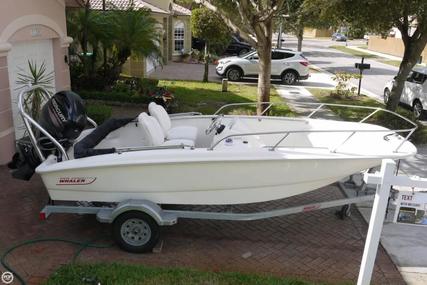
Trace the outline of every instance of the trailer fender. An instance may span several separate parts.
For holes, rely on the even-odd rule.
[[[160,226],[173,225],[177,223],[177,216],[171,213],[165,213],[158,204],[151,201],[145,200],[127,200],[120,203],[114,209],[108,208],[101,210],[97,213],[97,217],[98,221],[105,223],[111,223],[120,215],[126,212],[131,211],[140,211],[149,215],[157,222]]]

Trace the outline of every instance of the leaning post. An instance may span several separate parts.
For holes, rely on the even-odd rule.
[[[228,90],[228,79],[224,78],[222,80],[222,92],[227,92]]]
[[[357,285],[369,285],[371,281],[374,266],[381,234],[390,192],[392,184],[393,178],[395,174],[396,165],[394,161],[390,159],[384,159],[381,165],[381,169],[380,173],[381,177],[381,184],[377,185],[376,193],[369,224],[361,265],[358,278]]]

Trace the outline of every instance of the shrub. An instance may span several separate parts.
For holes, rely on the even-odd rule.
[[[98,124],[102,124],[105,120],[111,117],[112,113],[112,108],[109,106],[96,104],[98,105],[91,105],[91,104],[86,106],[87,115],[92,119]]]
[[[79,92],[79,95],[84,99],[100,100],[114,102],[130,103],[139,104],[147,104],[151,101],[149,97],[145,96],[135,96],[135,92],[124,92],[108,91],[102,92],[104,91],[88,91],[84,90]]]
[[[358,89],[355,87],[350,85],[350,80],[353,79],[357,79],[361,76],[353,73],[339,72],[333,76],[333,80],[337,82],[337,84],[335,88],[335,92],[331,93],[331,95],[339,96],[339,97],[343,96],[348,97],[354,95],[354,92]]]

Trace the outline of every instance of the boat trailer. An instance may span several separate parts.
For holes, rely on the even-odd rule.
[[[252,221],[289,215],[342,206],[342,212],[348,205],[375,200],[374,201],[357,284],[362,285],[370,284],[372,274],[389,197],[392,186],[427,187],[427,179],[414,178],[396,174],[396,163],[389,159],[384,159],[379,172],[373,173],[365,172],[363,180],[366,184],[376,185],[376,193],[372,195],[364,195],[351,198],[347,198],[292,207],[259,212],[243,213],[162,209],[161,205],[147,200],[127,200],[112,206],[55,205],[51,204],[45,206],[40,213],[40,219],[45,221],[51,214],[58,213],[81,214],[95,214],[99,222],[113,224],[113,236],[117,244],[126,251],[133,252],[150,252],[159,240],[159,227],[175,225],[179,219],[195,219],[241,221]]]

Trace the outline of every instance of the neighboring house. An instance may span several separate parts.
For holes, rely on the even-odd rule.
[[[368,49],[374,51],[392,55],[400,57],[403,57],[404,51],[404,45],[402,39],[401,31],[397,28],[392,28],[389,33],[386,39],[380,36],[370,35],[368,42]],[[427,46],[421,54],[421,58],[422,62],[427,63]],[[416,27],[411,27],[411,33],[415,31]]]
[[[304,37],[331,37],[333,33],[333,30],[331,29],[325,29],[327,28],[321,29],[308,27],[304,27]]]
[[[161,50],[164,64],[171,60],[179,60],[182,55],[191,52],[191,24],[190,26],[191,11],[181,6],[176,4],[171,0],[134,0],[134,4],[136,8],[145,8],[151,10],[151,16],[158,22],[159,32],[161,36],[160,48]],[[127,61],[123,67],[123,73],[133,76],[141,77],[146,76],[153,71],[158,65],[157,61],[147,58],[132,58]],[[112,5],[120,9],[126,9],[129,4],[129,0],[106,0],[106,10]],[[91,9],[102,10],[103,0],[90,0]]]
[[[67,36],[65,10],[66,6],[77,4],[70,0],[45,0],[41,1],[27,0],[0,0],[0,7],[0,165],[8,162],[15,150],[15,138],[20,138],[23,133],[22,122],[18,113],[16,104],[18,92],[16,87],[17,74],[20,68],[27,69],[27,61],[31,60],[40,63],[45,62],[48,71],[54,71],[54,90],[70,89],[70,81],[68,63],[68,47],[73,39]]]

